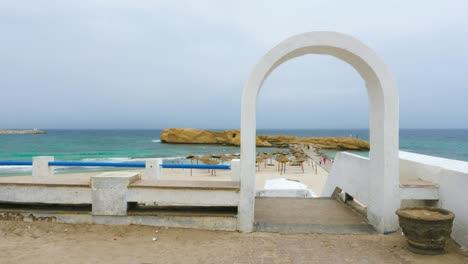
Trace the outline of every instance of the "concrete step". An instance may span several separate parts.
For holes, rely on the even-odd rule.
[[[375,233],[375,230],[367,223],[367,219],[344,204],[331,198],[316,198],[312,199],[290,198],[271,198],[257,197],[255,209],[255,227],[256,231],[288,233],[319,233],[342,234],[364,234]]]
[[[400,183],[400,196],[402,200],[439,200],[439,186],[431,182],[420,179],[413,179],[411,180],[402,180]]]

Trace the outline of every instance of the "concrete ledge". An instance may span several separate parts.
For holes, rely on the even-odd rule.
[[[36,186],[47,187],[84,187],[89,188],[91,184],[77,183],[70,183],[50,182],[0,182],[0,186],[27,186],[32,187]]]
[[[140,180],[131,184],[128,188],[143,188],[166,189],[185,189],[208,190],[220,190],[239,191],[240,187],[240,183],[237,181],[179,181],[157,180]]]
[[[37,212],[0,212],[0,220],[10,220],[30,222],[35,221],[47,221],[60,223],[77,224],[96,224],[119,225],[128,225],[133,224],[137,225],[160,226],[183,228],[190,228],[210,230],[237,231],[237,217],[199,216],[116,216],[95,216],[85,213],[59,213]]]
[[[50,186],[31,186],[27,185],[23,186],[19,185],[0,185],[0,202],[35,203],[43,203],[66,204],[91,204],[91,190],[88,186],[84,187],[75,187],[53,186],[53,188]]]
[[[279,197],[298,198],[314,198],[314,197],[310,190],[304,189],[257,189],[256,192],[256,197]]]
[[[439,186],[429,181],[419,180],[405,180],[400,183],[400,199],[405,200],[439,200]]]
[[[220,190],[216,189],[213,190],[209,189],[174,189],[164,188],[160,189],[158,188],[136,187],[134,186],[128,190],[127,202],[150,203],[156,203],[159,205],[176,205],[199,206],[238,206],[239,198],[239,192],[235,189]]]

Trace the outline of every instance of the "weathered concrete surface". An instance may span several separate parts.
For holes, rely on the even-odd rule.
[[[91,203],[91,189],[88,187],[74,187],[52,186],[37,186],[15,185],[8,185],[0,184],[0,201],[5,202],[30,203],[46,203],[69,204],[84,204]]]
[[[107,172],[91,177],[92,203],[92,215],[127,215],[127,201],[128,185],[141,178],[138,172]]]
[[[120,225],[136,225],[159,226],[213,230],[233,231],[237,230],[237,219],[235,214],[210,214],[180,213],[160,213],[156,212],[150,213],[141,213],[135,212],[125,216],[109,215],[92,215],[87,212],[50,211],[44,210],[28,210],[4,209],[0,211],[0,220],[11,220],[29,222],[44,221],[69,224],[85,224]]]
[[[36,156],[38,157],[33,157],[32,162],[32,177],[38,179],[40,179],[50,177],[54,175],[54,167],[49,166],[48,163],[55,160],[53,156]]]
[[[319,234],[297,234],[259,233],[245,234],[234,232],[210,231],[139,226],[74,225],[43,222],[28,223],[12,221],[0,221],[0,264],[36,264],[65,263],[69,264],[98,263],[129,264],[157,263],[178,264],[184,263],[215,264],[225,263],[240,264],[319,264],[343,263],[428,264],[437,264],[441,263],[460,264],[467,263],[468,258],[458,253],[452,242],[449,247],[449,253],[441,256],[420,256],[407,251],[405,238],[398,233],[391,235],[341,235]]]
[[[372,233],[376,231],[368,224],[366,218],[358,214],[348,207],[338,201],[331,199],[323,199],[277,198],[265,198],[256,198],[255,217],[255,223],[256,231],[260,231],[290,233],[326,233],[343,234]]]

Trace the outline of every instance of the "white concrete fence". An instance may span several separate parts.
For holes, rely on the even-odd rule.
[[[399,154],[400,170],[399,177],[399,196],[391,198],[402,203],[406,201],[430,201],[439,207],[450,210],[455,213],[452,236],[454,240],[460,244],[464,250],[468,250],[468,210],[466,194],[468,183],[468,162],[447,159],[406,152],[400,151]],[[370,195],[370,177],[376,177],[369,172],[369,159],[365,157],[355,155],[350,153],[340,152],[336,156],[334,165],[324,188],[324,196],[331,196],[337,186],[351,196],[363,204],[368,205],[373,198]]]
[[[38,157],[33,157],[32,162],[32,176],[37,179],[49,177],[54,175],[55,171],[54,166],[49,166],[49,162],[54,162],[54,156],[36,156]],[[160,179],[162,175],[162,166],[163,159],[159,158],[154,158],[150,159],[145,159],[145,170],[142,175],[142,179],[155,180]]]

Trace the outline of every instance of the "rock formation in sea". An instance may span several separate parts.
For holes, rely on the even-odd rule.
[[[317,148],[341,150],[369,150],[369,143],[360,139],[340,137],[303,137],[305,138],[283,135],[258,135],[256,141],[256,145],[259,147],[286,147],[292,144],[308,144]],[[163,130],[159,136],[162,143],[196,144],[215,144],[240,146],[240,130],[234,130],[214,131],[185,128],[169,128]]]
[[[7,129],[9,130],[3,129],[5,130],[0,129],[0,134],[47,134],[47,132],[45,131],[35,129],[31,130],[15,130]]]

